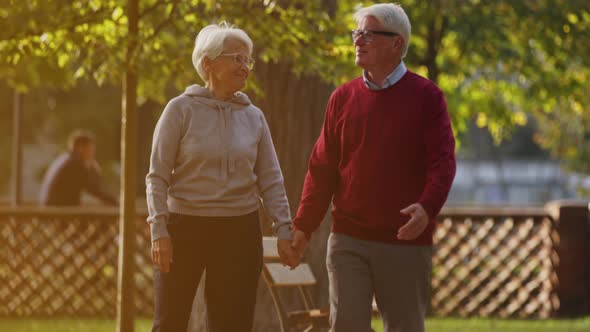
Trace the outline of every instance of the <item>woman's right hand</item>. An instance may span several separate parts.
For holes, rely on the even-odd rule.
[[[173,248],[172,243],[170,237],[164,237],[156,240],[152,242],[151,255],[154,266],[158,268],[162,272],[166,273],[169,272],[170,264],[173,259]]]

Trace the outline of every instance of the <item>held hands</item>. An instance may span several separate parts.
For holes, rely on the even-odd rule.
[[[291,241],[287,239],[278,239],[277,243],[277,247],[280,259],[283,264],[289,266],[292,270],[296,268],[299,263],[298,263],[295,251],[293,249],[291,246]]]
[[[151,255],[154,266],[158,268],[161,272],[165,273],[169,272],[170,268],[170,264],[173,259],[173,248],[172,243],[170,237],[165,237],[152,241]]]
[[[304,233],[299,230],[295,230],[292,234],[292,240],[278,239],[277,244],[279,255],[283,264],[289,266],[293,270],[300,264],[303,257],[303,254],[307,245],[307,239]]]
[[[403,214],[411,216],[407,223],[401,227],[398,231],[397,238],[401,240],[412,240],[418,237],[424,231],[428,224],[429,220],[428,215],[420,203],[415,203],[399,211]]]
[[[296,264],[297,262],[296,266],[299,265],[303,257],[304,252],[307,246],[308,242],[307,238],[304,232],[297,229],[293,231],[292,236],[292,241],[291,246],[295,254],[296,260],[297,258]]]

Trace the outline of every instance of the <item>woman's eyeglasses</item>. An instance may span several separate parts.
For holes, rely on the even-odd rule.
[[[250,70],[254,69],[255,60],[248,56],[238,53],[234,53],[230,54],[220,54],[219,57],[225,56],[228,57],[233,57],[234,62],[239,65],[244,65]]]

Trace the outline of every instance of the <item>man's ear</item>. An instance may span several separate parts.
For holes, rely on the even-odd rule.
[[[395,42],[395,47],[401,51],[403,49],[404,45],[405,42],[403,37],[402,36],[398,36],[398,38],[395,38],[394,44]]]

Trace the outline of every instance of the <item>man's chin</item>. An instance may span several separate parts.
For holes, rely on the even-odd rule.
[[[359,59],[358,56],[355,60],[356,67],[357,66],[363,68],[365,67],[365,62],[361,59]]]

